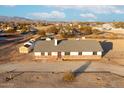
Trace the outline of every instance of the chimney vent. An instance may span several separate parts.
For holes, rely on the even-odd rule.
[[[54,45],[57,46],[58,42],[58,40],[56,39],[54,39]]]

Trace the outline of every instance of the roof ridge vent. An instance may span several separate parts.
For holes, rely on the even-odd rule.
[[[58,40],[56,39],[54,39],[54,45],[57,46],[58,44]]]

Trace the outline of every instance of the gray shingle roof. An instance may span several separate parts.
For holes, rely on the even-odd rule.
[[[61,40],[63,41],[59,42],[57,46],[54,45],[54,40],[48,41],[44,41],[38,40],[40,41],[37,41],[34,48],[34,52],[61,52],[59,51],[68,52],[80,52],[84,51],[88,52],[92,51],[96,52],[94,51],[103,51],[103,50],[99,42],[95,40]]]

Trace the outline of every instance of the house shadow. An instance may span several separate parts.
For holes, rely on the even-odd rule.
[[[63,41],[68,40],[66,39],[60,39],[59,41],[58,39],[58,44],[59,44]]]
[[[101,47],[102,45],[103,51],[102,56],[105,56],[113,47],[113,43],[111,42],[107,42],[105,39],[104,41],[100,41]]]
[[[92,62],[87,62],[83,65],[82,65],[74,71],[73,72],[73,73],[75,76],[76,77],[85,72],[85,71],[91,63]]]

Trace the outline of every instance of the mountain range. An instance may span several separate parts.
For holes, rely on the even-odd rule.
[[[32,22],[33,20],[27,18],[19,17],[13,16],[15,17],[5,16],[0,16],[0,21],[5,22],[12,22],[10,21],[19,22],[24,22],[24,21],[28,22]]]

